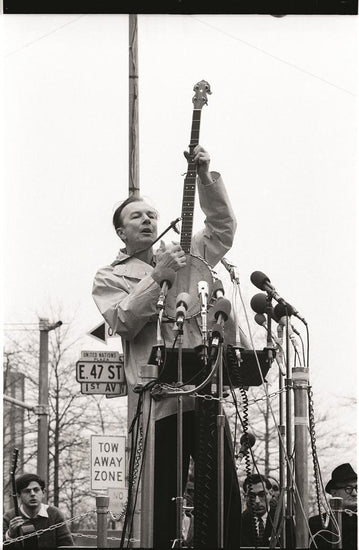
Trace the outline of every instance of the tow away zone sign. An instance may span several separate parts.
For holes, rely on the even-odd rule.
[[[96,490],[101,490],[111,488],[122,489],[125,485],[125,461],[125,456],[126,436],[91,435],[91,489]]]

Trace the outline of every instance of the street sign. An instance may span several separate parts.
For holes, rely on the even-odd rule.
[[[126,436],[91,435],[91,456],[90,460],[91,468],[91,490],[101,490],[111,488],[122,489],[125,485],[126,457],[125,459]]]
[[[122,354],[116,351],[107,351],[99,350],[101,351],[89,350],[81,350],[81,360],[100,361],[107,361],[111,362],[113,361],[117,362],[121,362],[122,358]]]
[[[113,332],[111,328],[107,323],[103,322],[102,322],[89,332],[87,334],[92,337],[100,341],[105,343],[107,342],[107,338],[118,337],[119,337],[119,334]]]
[[[76,380],[79,382],[125,382],[123,361],[119,362],[93,361],[85,361],[81,360],[76,362]]]
[[[127,385],[123,383],[113,382],[102,383],[96,382],[89,382],[83,383],[82,381],[81,386],[81,394],[104,394],[113,396],[117,397],[118,396],[123,396],[127,395]]]
[[[127,502],[128,494],[128,489],[126,488],[120,489],[108,488],[109,504],[109,509],[111,513],[115,518],[117,520],[121,519],[121,515],[124,515],[124,508]]]

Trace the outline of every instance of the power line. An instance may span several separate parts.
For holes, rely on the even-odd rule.
[[[192,18],[197,20],[204,25],[209,27],[226,36],[262,53],[301,72],[319,80],[329,85],[354,97],[356,97],[356,94],[324,78],[282,58],[275,55],[247,41],[237,37],[230,33],[221,29],[194,16],[191,16]]]
[[[81,18],[85,16],[85,14],[81,14],[81,15],[59,26],[45,34],[30,42],[26,43],[17,49],[10,52],[5,55],[5,57],[7,57],[11,56],[28,47],[51,35],[69,25],[75,22]]]

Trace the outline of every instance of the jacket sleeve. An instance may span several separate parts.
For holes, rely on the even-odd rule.
[[[193,236],[192,243],[192,253],[202,256],[213,268],[218,263],[225,254],[232,246],[237,224],[236,219],[221,177],[217,172],[210,172],[210,178],[198,181],[198,187],[200,206],[206,217],[204,223],[205,227]]]
[[[11,540],[11,539],[8,535],[9,524],[11,519],[16,516],[14,510],[11,510],[3,515],[3,541],[7,540]],[[23,547],[20,541],[17,543],[12,543],[7,547],[12,550],[22,550]]]
[[[156,281],[149,275],[145,275],[142,280],[132,277],[128,277],[122,270],[121,264],[114,268],[108,267],[100,269],[95,276],[93,287],[93,298],[99,310],[114,332],[121,335],[125,339],[130,340],[134,339],[151,317],[156,314],[156,303],[160,293],[160,287]]]

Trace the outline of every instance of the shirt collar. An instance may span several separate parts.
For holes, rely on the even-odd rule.
[[[22,503],[19,508],[21,513],[26,517],[30,519],[31,519],[34,517],[39,517],[37,516],[44,517],[48,517],[48,513],[47,511],[48,505],[41,503],[41,505],[39,511],[36,515],[31,518],[25,511]]]

